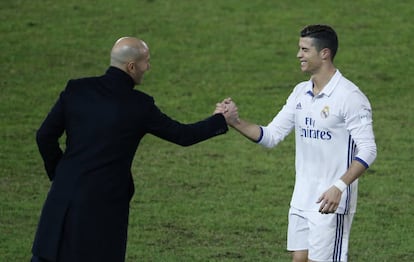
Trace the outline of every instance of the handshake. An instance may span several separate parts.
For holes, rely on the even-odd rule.
[[[216,108],[213,114],[223,114],[228,125],[233,126],[233,127],[236,125],[240,123],[239,115],[238,113],[238,109],[236,105],[232,100],[231,98],[226,98],[220,103],[216,103]]]

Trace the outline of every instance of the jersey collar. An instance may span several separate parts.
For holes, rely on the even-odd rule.
[[[337,84],[342,76],[342,75],[338,69],[337,68],[335,73],[330,80],[327,85],[326,85],[318,96],[327,95],[325,96],[330,96],[337,85]],[[306,93],[312,96],[314,96],[312,89],[313,85],[312,79],[307,82]]]

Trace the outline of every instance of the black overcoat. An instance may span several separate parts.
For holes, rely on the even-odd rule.
[[[224,117],[219,113],[204,120],[191,124],[181,124],[161,112],[154,102],[153,98],[134,88],[134,83],[131,77],[124,72],[114,67],[110,67],[103,76],[70,80],[62,93],[37,132],[36,138],[40,153],[44,161],[46,171],[52,183],[42,210],[32,250],[33,254],[51,261],[91,262],[96,261],[121,262],[125,260],[129,207],[130,200],[134,191],[133,179],[130,171],[132,162],[140,141],[145,134],[149,133],[166,140],[184,146],[191,145],[228,131]],[[66,147],[63,153],[59,146],[59,139],[66,131]]]

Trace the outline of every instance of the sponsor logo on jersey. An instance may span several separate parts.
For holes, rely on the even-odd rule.
[[[300,136],[306,138],[315,139],[326,140],[330,140],[332,139],[332,135],[330,131],[328,130],[320,130],[316,128],[315,129],[316,124],[316,120],[310,117],[305,117],[305,125],[304,127],[300,126]],[[328,116],[329,114],[329,108],[328,110]]]
[[[301,110],[302,108],[300,101],[296,106],[296,109]]]

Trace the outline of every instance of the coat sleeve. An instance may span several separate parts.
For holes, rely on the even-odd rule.
[[[148,132],[158,137],[173,143],[183,146],[189,146],[227,132],[228,128],[224,116],[221,114],[216,114],[197,122],[189,124],[183,124],[171,118],[162,112],[160,110],[153,102],[150,107],[147,122],[147,126]]]
[[[62,92],[46,118],[41,125],[36,134],[36,140],[40,154],[44,162],[45,169],[50,180],[52,181],[54,177],[56,167],[62,156],[62,151],[59,145],[59,139],[62,135],[64,131],[64,119],[63,102],[64,92]]]

